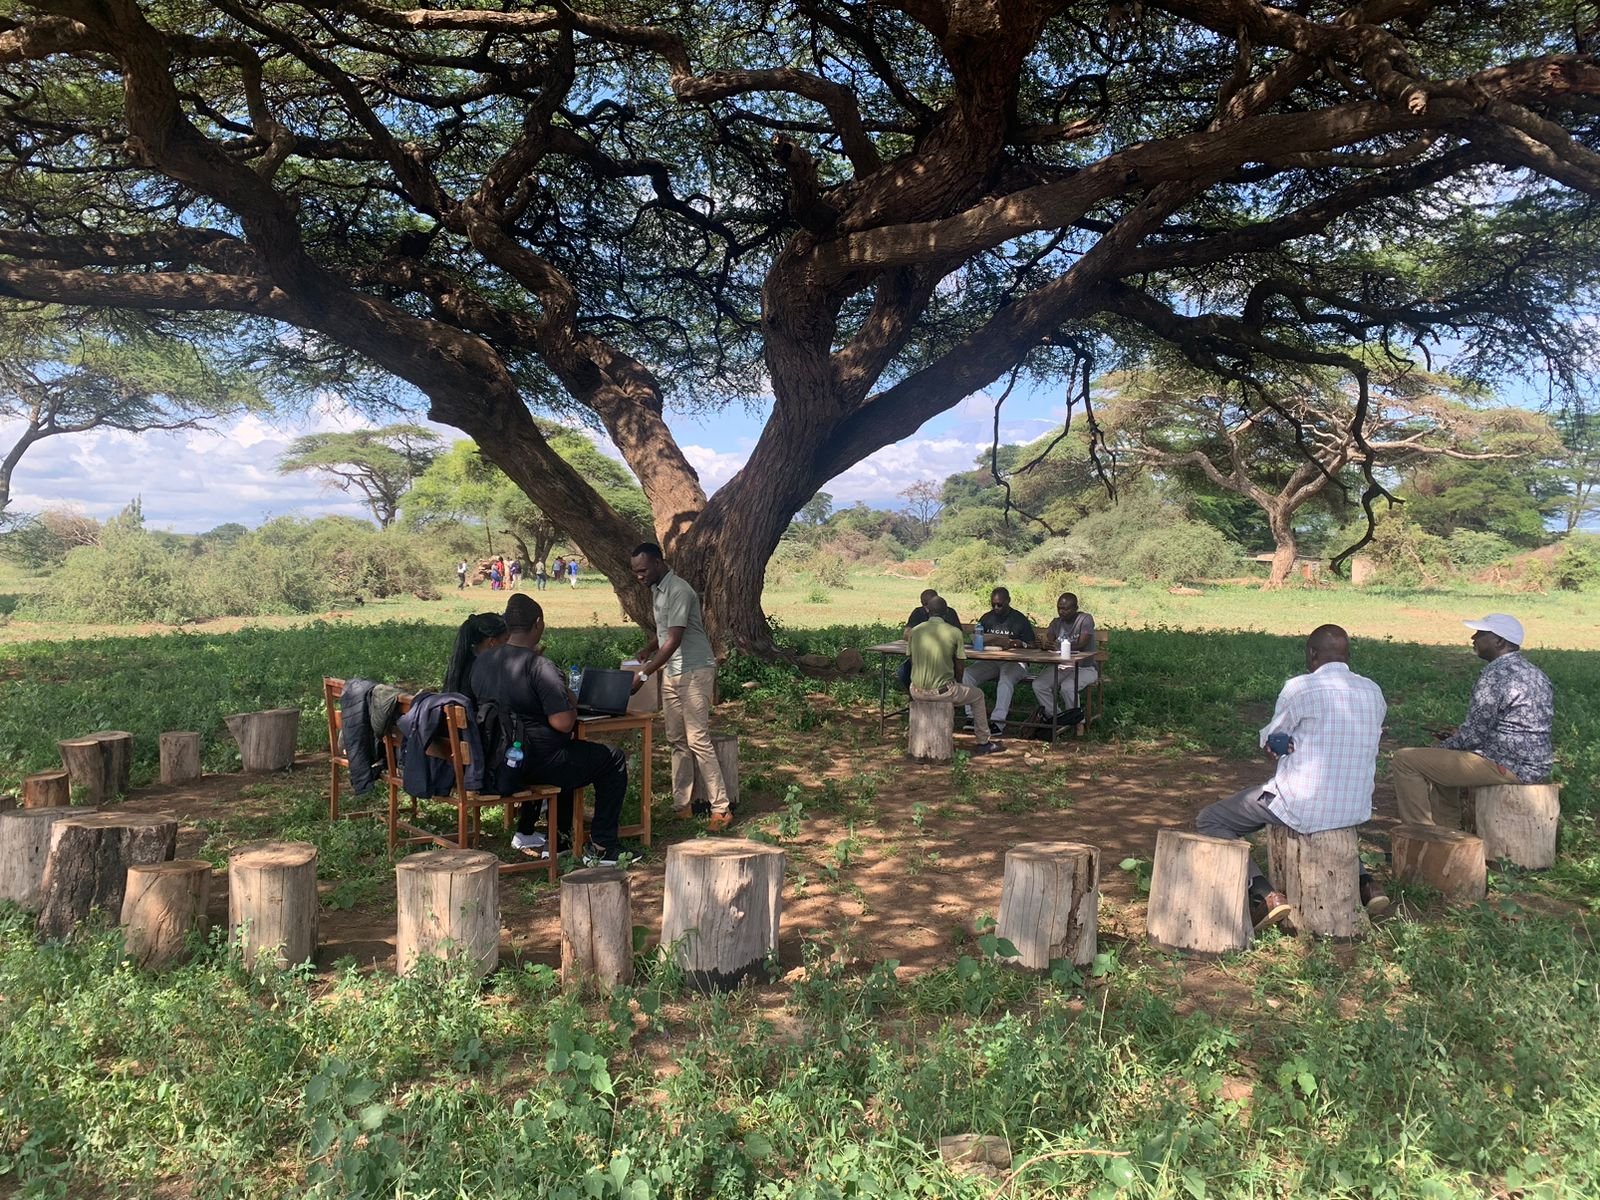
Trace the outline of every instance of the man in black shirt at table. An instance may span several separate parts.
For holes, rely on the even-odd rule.
[[[991,608],[976,624],[976,631],[983,635],[983,649],[1036,649],[1036,634],[1027,617],[1011,607],[1009,589],[998,587],[991,592]],[[1027,666],[1019,662],[973,661],[967,668],[963,680],[968,686],[979,686],[988,681],[997,680],[996,701],[990,712],[991,728],[995,734],[1002,734],[1016,684],[1027,677]],[[969,706],[968,719],[973,720],[973,712]]]
[[[575,700],[567,686],[566,674],[541,653],[540,644],[545,628],[542,607],[525,594],[513,594],[505,610],[506,643],[479,655],[472,665],[470,681],[487,755],[485,790],[508,796],[534,783],[561,788],[558,800],[558,831],[570,833],[575,788],[594,787],[595,813],[588,844],[581,849],[584,859],[593,864],[615,864],[619,850],[619,816],[627,788],[627,757],[616,746],[573,738],[577,722]],[[538,804],[522,803],[512,846],[526,854],[540,856],[550,852],[538,830]],[[507,761],[508,751],[519,742],[523,758],[516,765]]]
[[[905,636],[909,641],[910,631],[930,619],[929,605],[932,600],[939,598],[937,590],[930,588],[921,592],[919,607],[911,611],[905,624]],[[902,690],[908,690],[911,672],[911,663],[909,657],[900,664],[897,674],[897,679]],[[939,618],[958,630],[962,627],[959,616],[947,603]]]

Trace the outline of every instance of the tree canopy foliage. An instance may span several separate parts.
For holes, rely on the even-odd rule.
[[[1357,349],[1449,345],[1465,375],[1575,369],[1595,276],[1599,185],[1592,20],[1553,0],[1378,0],[1274,6],[1251,0],[1158,0],[1132,5],[1061,0],[741,0],[403,8],[383,0],[35,0],[0,23],[1,294],[44,301],[164,312],[228,310],[267,358],[296,357],[331,375],[376,366],[425,394],[432,417],[464,431],[623,587],[629,525],[543,436],[531,409],[583,408],[603,425],[641,483],[674,566],[703,589],[714,634],[753,646],[770,645],[759,607],[762,567],[794,515],[831,477],[1013,372],[1082,378],[1158,343],[1227,378],[1248,379],[1278,361],[1367,371]],[[771,413],[744,469],[709,499],[665,422],[665,408],[753,395],[767,380]]]
[[[277,463],[280,473],[309,472],[319,475],[341,490],[359,495],[368,506],[380,528],[388,528],[398,514],[401,499],[438,454],[440,437],[422,426],[401,423],[372,429],[318,432],[297,437]]]

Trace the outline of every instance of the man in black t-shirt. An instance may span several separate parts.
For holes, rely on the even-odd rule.
[[[929,606],[932,600],[939,598],[936,589],[928,588],[921,593],[919,606],[910,613],[905,624],[905,637],[909,641],[910,631],[930,619]],[[900,664],[897,674],[897,679],[902,690],[908,690],[911,672],[911,663],[909,657]],[[939,618],[959,630],[961,626],[959,615],[947,603]]]
[[[508,641],[475,659],[470,679],[491,760],[486,766],[486,789],[507,796],[533,783],[559,787],[558,828],[570,835],[574,789],[593,786],[595,811],[590,841],[583,849],[583,858],[596,863],[614,863],[619,852],[618,821],[627,786],[626,756],[615,746],[575,739],[576,707],[563,672],[537,649],[545,628],[542,607],[525,594],[512,595],[505,612]],[[538,806],[525,802],[520,808],[513,846],[521,852],[542,855],[550,852],[538,830]],[[522,761],[514,765],[506,760],[515,742],[521,742]]]
[[[983,634],[985,649],[1036,649],[1036,637],[1034,629],[1026,616],[1011,608],[1009,590],[998,586],[991,592],[991,608],[976,624],[976,630]],[[997,680],[996,701],[990,713],[992,732],[1002,734],[1016,683],[1028,677],[1025,664],[1013,662],[972,661],[966,671],[962,682],[970,686],[979,686],[991,680]],[[969,705],[968,720],[973,719],[973,711]]]

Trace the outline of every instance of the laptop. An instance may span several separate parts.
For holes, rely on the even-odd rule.
[[[627,714],[635,674],[631,671],[614,669],[584,668],[577,700],[577,715],[581,718],[597,718]]]

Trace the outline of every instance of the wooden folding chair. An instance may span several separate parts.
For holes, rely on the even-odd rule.
[[[1096,650],[1094,659],[1098,676],[1087,690],[1085,710],[1086,724],[1099,719],[1104,713],[1103,687],[1105,682],[1109,652],[1109,632],[1102,628],[1096,627]]]

